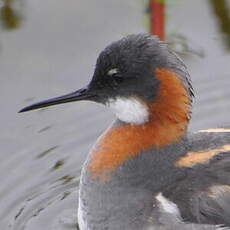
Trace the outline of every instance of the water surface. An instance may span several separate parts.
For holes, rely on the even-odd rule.
[[[52,229],[59,230],[76,229],[77,200],[79,177],[81,166],[92,144],[115,117],[102,106],[87,102],[81,102],[63,105],[23,114],[17,114],[18,110],[24,106],[37,101],[70,92],[85,85],[92,75],[97,55],[108,43],[130,33],[146,32],[144,16],[146,9],[142,2],[137,0],[99,0],[47,0],[43,2],[36,0],[20,1],[16,8],[21,16],[20,26],[13,30],[2,29],[0,39],[0,103],[1,107],[0,162],[0,229],[28,230]],[[196,94],[193,118],[189,129],[194,130],[229,124],[230,98],[230,56],[228,47],[223,35],[219,20],[210,1],[188,0],[179,0],[168,3],[167,14],[167,32],[170,42],[174,44],[175,49],[180,52],[191,73]]]

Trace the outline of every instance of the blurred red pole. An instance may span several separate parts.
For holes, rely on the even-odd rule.
[[[164,40],[165,36],[164,18],[164,11],[165,5],[164,0],[149,0],[150,12],[150,30],[151,34],[158,36],[158,37],[160,40]]]

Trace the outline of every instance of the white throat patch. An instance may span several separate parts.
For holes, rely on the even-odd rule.
[[[127,123],[136,124],[143,124],[147,122],[149,117],[149,115],[148,108],[142,103],[138,100],[134,98],[130,97],[131,98],[120,97],[118,97],[114,99],[110,99],[106,104],[108,107],[112,109],[112,110],[118,118],[120,120]]]

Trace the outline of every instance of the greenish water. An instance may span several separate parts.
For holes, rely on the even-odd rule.
[[[5,21],[1,18],[2,26],[0,32],[0,103],[1,107],[0,162],[0,229],[26,230],[31,229],[35,230],[48,229],[63,230],[76,229],[76,224],[78,185],[81,166],[92,144],[113,119],[113,115],[102,106],[91,103],[81,102],[74,104],[67,104],[19,115],[17,111],[24,106],[37,101],[70,92],[85,85],[92,75],[95,62],[97,55],[108,43],[130,33],[146,32],[144,15],[146,11],[145,6],[139,0],[99,0],[71,0],[67,1],[59,0],[48,0],[43,2],[36,0],[1,0],[1,7],[7,2],[16,15],[7,27],[6,21],[9,13],[4,12]],[[167,32],[170,44],[181,54],[188,67],[192,77],[196,95],[193,117],[190,128],[194,130],[223,125],[229,125],[230,99],[230,72],[229,33],[228,29],[230,1],[220,1],[208,0],[204,1],[194,0],[168,1],[167,16]]]

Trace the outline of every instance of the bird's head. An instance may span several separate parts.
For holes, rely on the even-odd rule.
[[[23,112],[58,104],[82,100],[89,100],[104,104],[112,109],[120,120],[126,123],[139,124],[143,124],[147,122],[151,119],[151,109],[154,104],[162,102],[171,105],[175,99],[177,101],[180,94],[187,97],[186,104],[190,105],[193,95],[189,77],[186,68],[180,59],[172,52],[168,49],[167,45],[155,38],[154,36],[146,34],[140,34],[136,35],[130,35],[107,46],[100,54],[97,60],[93,77],[89,84],[85,87],[72,93],[37,103],[24,108],[19,112]]]

